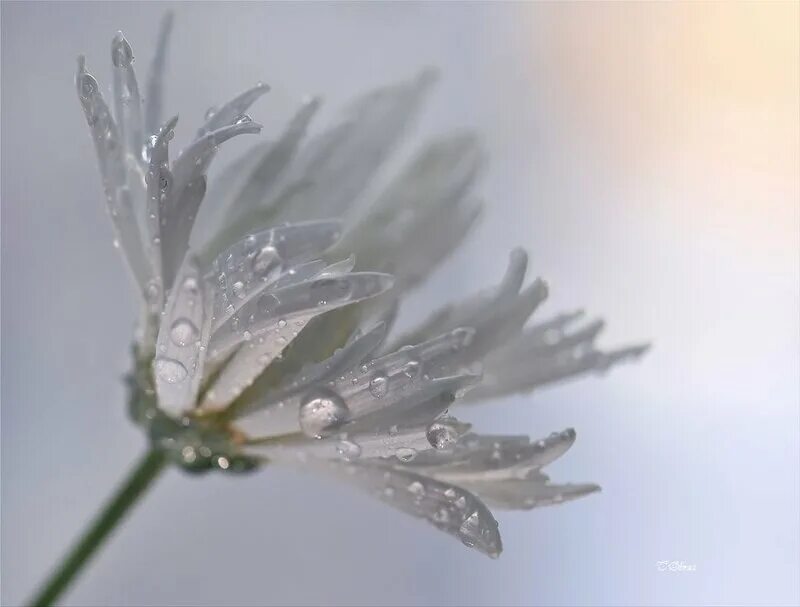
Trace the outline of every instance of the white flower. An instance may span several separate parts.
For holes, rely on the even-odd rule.
[[[501,542],[495,519],[484,503],[500,509],[523,509],[565,501],[599,489],[595,484],[553,485],[541,470],[573,445],[575,433],[570,429],[535,442],[520,436],[483,436],[447,414],[456,399],[474,401],[531,389],[590,371],[602,371],[621,360],[641,355],[643,346],[603,353],[592,345],[602,326],[599,321],[568,332],[579,314],[568,314],[527,326],[528,319],[547,296],[546,284],[538,279],[524,288],[527,255],[514,249],[506,275],[496,288],[440,310],[413,332],[391,339],[387,337],[400,298],[423,280],[463,239],[482,209],[472,191],[485,160],[477,137],[462,133],[445,136],[423,147],[405,170],[375,197],[366,188],[406,132],[435,78],[429,70],[406,82],[375,90],[354,100],[339,123],[306,141],[304,135],[320,101],[305,101],[276,141],[258,145],[228,168],[207,195],[206,172],[220,145],[234,137],[258,133],[262,128],[245,112],[269,87],[260,83],[207,115],[194,140],[170,162],[170,144],[178,117],[161,122],[164,55],[172,20],[163,23],[150,77],[142,95],[135,75],[132,49],[120,32],[112,41],[113,113],[81,57],[75,83],[94,140],[116,243],[124,254],[142,298],[142,320],[135,346],[136,371],[130,376],[130,411],[156,447],[168,451],[175,462],[190,471],[251,469],[269,461],[336,475],[404,511],[428,521],[492,557],[501,553]],[[205,235],[193,229],[201,203],[209,197],[219,216]],[[354,212],[354,202],[366,197],[366,211]]]

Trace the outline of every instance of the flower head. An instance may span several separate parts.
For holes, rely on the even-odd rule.
[[[116,245],[124,255],[141,296],[143,314],[135,343],[135,371],[129,376],[131,413],[153,443],[187,471],[246,471],[270,461],[335,475],[424,520],[493,557],[502,551],[497,524],[487,505],[500,509],[525,509],[565,501],[598,490],[596,484],[552,485],[541,469],[567,451],[576,438],[571,428],[534,442],[524,436],[482,436],[448,413],[455,404],[521,392],[638,357],[645,345],[604,353],[593,346],[602,323],[598,321],[572,330],[580,314],[570,313],[532,324],[528,320],[547,295],[547,284],[537,279],[525,287],[527,257],[523,250],[512,251],[507,272],[496,287],[438,311],[416,329],[398,337],[388,337],[399,301],[460,244],[482,210],[473,190],[486,160],[477,137],[466,132],[443,136],[423,146],[406,168],[375,196],[368,187],[411,124],[436,77],[429,69],[409,80],[370,92],[356,99],[334,126],[309,139],[305,132],[321,102],[306,99],[281,134],[269,144],[259,144],[229,166],[213,187],[207,189],[207,171],[221,144],[234,137],[257,134],[262,128],[246,112],[269,88],[260,83],[208,113],[192,142],[170,160],[170,143],[179,118],[162,119],[163,76],[171,18],[164,21],[144,94],[139,89],[132,48],[120,32],[112,40],[113,87],[111,109],[81,57],[76,78],[77,92],[93,136]],[[218,218],[205,231],[194,228],[203,200],[209,199]]]

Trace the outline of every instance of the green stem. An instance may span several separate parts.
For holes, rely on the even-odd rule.
[[[125,481],[120,486],[116,493],[94,520],[79,541],[63,559],[28,605],[42,607],[52,605],[66,589],[117,525],[121,522],[127,512],[146,491],[164,468],[167,461],[165,453],[161,450],[152,449],[144,455]]]

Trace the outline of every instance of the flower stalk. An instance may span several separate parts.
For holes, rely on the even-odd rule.
[[[54,604],[82,570],[112,532],[119,524],[134,504],[143,496],[163,470],[168,461],[165,451],[153,447],[140,459],[127,478],[119,487],[116,493],[95,518],[80,539],[61,561],[28,604],[37,607],[44,607]]]

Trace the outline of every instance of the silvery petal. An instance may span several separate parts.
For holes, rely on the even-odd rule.
[[[282,136],[272,145],[256,156],[257,163],[248,171],[248,176],[235,196],[231,198],[231,202],[227,207],[226,227],[233,225],[250,209],[261,206],[278,179],[292,160],[300,142],[305,135],[307,127],[320,105],[320,99],[312,98],[305,102],[291,121]]]
[[[120,138],[126,142],[126,147],[138,162],[141,158],[140,152],[144,141],[142,129],[142,103],[138,83],[132,63],[133,57],[131,48],[121,31],[117,33],[112,41],[111,50],[113,69],[113,89],[115,104],[115,116],[119,126]]]
[[[150,67],[145,88],[144,111],[144,122],[145,134],[148,136],[155,133],[161,121],[164,92],[164,77],[168,43],[171,33],[173,22],[173,13],[169,11],[164,14],[160,24],[156,48]]]
[[[507,480],[465,484],[465,488],[477,494],[488,505],[494,508],[505,510],[527,510],[537,507],[559,504],[600,491],[600,487],[595,484],[573,484],[555,485],[535,479],[509,479]]]
[[[114,229],[115,237],[121,248],[133,275],[143,295],[147,298],[147,287],[152,278],[152,271],[144,250],[141,234],[131,200],[130,192],[127,186],[123,144],[116,125],[100,92],[98,82],[85,70],[85,59],[81,56],[78,60],[76,83],[79,99],[90,127],[95,146],[109,213]]]
[[[337,221],[318,221],[294,224],[269,229],[251,234],[220,253],[211,264],[211,269],[219,286],[218,297],[215,308],[215,331],[249,300],[271,285],[275,288],[286,287],[299,282],[296,265],[318,256],[333,244],[339,236],[340,226]],[[314,262],[321,272],[325,265]],[[304,270],[310,269],[306,267],[301,270],[300,276],[305,276]]]
[[[193,407],[200,385],[208,336],[208,325],[205,308],[205,295],[202,280],[196,262],[191,256],[187,256],[180,270],[176,284],[169,296],[159,331],[157,343],[157,355],[153,363],[159,407],[172,416],[178,416]]]
[[[638,345],[605,352],[594,350],[573,352],[569,350],[556,351],[553,355],[543,354],[516,360],[512,366],[509,360],[507,366],[499,366],[494,362],[491,370],[486,370],[484,382],[468,395],[466,400],[471,402],[513,394],[529,392],[535,388],[591,372],[604,373],[617,364],[638,359],[649,349],[649,345]]]
[[[409,471],[377,465],[361,465],[353,463],[340,463],[328,462],[329,472],[408,514],[427,521],[439,529],[461,540],[465,545],[493,558],[497,558],[503,549],[497,522],[487,508],[476,496],[460,487],[443,483]]]
[[[273,328],[283,321],[287,325],[307,322],[313,317],[328,311],[373,297],[389,289],[392,284],[391,276],[385,274],[364,272],[348,274],[334,278],[315,279],[276,290],[267,289],[258,296],[246,300],[237,313],[227,320],[213,332],[210,347],[210,356],[215,359],[226,356],[232,349],[247,339],[247,334],[257,336]]]
[[[244,117],[245,113],[256,100],[270,90],[270,87],[264,83],[259,82],[256,85],[245,91],[219,108],[211,112],[205,123],[198,132],[198,138],[202,138],[205,134],[210,133],[231,125],[240,120]]]
[[[313,184],[298,200],[280,210],[276,219],[280,221],[293,221],[317,217],[340,217],[348,210],[397,144],[419,108],[432,79],[429,73],[423,73],[411,81],[373,91],[356,101],[345,113],[344,123],[312,139],[300,152],[285,183],[291,184],[298,181],[307,181]]]
[[[561,457],[574,443],[576,434],[572,428],[561,432],[553,433],[547,438],[533,442],[526,437],[485,436],[471,434],[463,437],[452,449],[428,453],[411,464],[422,473],[453,483],[482,482],[518,478],[527,478],[535,471]]]

